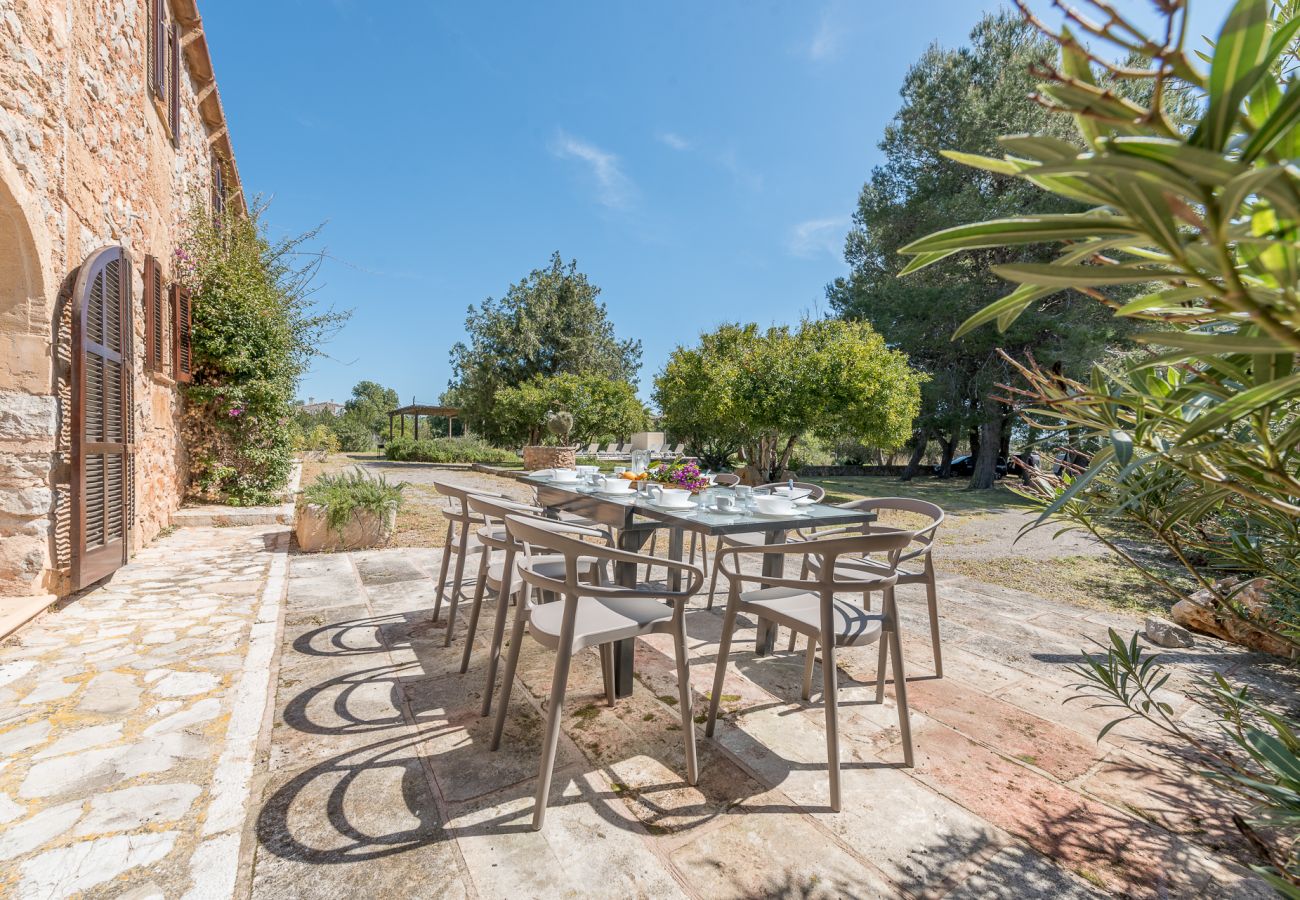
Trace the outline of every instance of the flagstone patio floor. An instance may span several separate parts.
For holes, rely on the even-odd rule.
[[[1069,702],[1070,664],[1111,626],[1129,633],[1141,623],[1128,616],[1078,609],[958,577],[940,583],[945,678],[934,679],[922,594],[900,588],[916,765],[904,769],[892,693],[874,703],[875,648],[840,653],[843,812],[828,809],[822,706],[799,700],[802,653],[753,656],[753,622],[744,622],[730,657],[716,738],[697,730],[701,773],[698,787],[686,787],[671,646],[658,637],[638,642],[634,696],[605,705],[596,653],[582,653],[573,665],[547,826],[539,833],[528,828],[553,655],[526,638],[501,750],[488,751],[491,720],[479,717],[490,613],[482,624],[468,673],[459,674],[465,614],[449,648],[431,615],[440,550],[402,550],[286,557],[288,532],[269,527],[183,529],[154,543],[103,587],[44,616],[3,645],[0,677],[0,897],[616,897],[923,897],[1271,896],[1238,861],[1246,855],[1220,796],[1181,775],[1150,731],[1119,729],[1096,741],[1108,713]],[[1191,727],[1212,727],[1184,694],[1194,675],[1228,670],[1281,697],[1295,692],[1289,676],[1204,638],[1193,650],[1161,652],[1177,669],[1168,698]],[[697,599],[687,617],[696,715],[703,718],[723,612]]]

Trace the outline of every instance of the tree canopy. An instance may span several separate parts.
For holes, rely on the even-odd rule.
[[[809,434],[832,440],[847,438],[887,448],[900,446],[908,438],[920,406],[921,375],[912,369],[905,354],[889,348],[868,323],[837,320],[808,320],[795,329],[785,326],[760,331],[756,325],[729,324],[702,336],[698,347],[676,347],[655,382],[655,399],[662,412],[667,429],[677,439],[687,441],[695,452],[706,451],[722,457],[704,460],[720,466],[735,449],[766,480],[786,469],[798,441]]]
[[[564,373],[550,376],[536,376],[523,384],[499,389],[494,399],[495,426],[504,441],[514,446],[541,443],[546,433],[547,414],[554,411],[568,412],[574,419],[569,438],[579,444],[597,441],[605,442],[647,429],[650,417],[628,381],[612,380],[599,375]]]
[[[611,381],[633,382],[641,365],[641,342],[618,339],[604,303],[598,302],[600,290],[578,269],[576,259],[566,265],[557,251],[546,268],[533,270],[526,278],[510,286],[504,298],[487,298],[477,307],[470,307],[465,324],[470,340],[456,343],[451,350],[451,361],[455,375],[444,399],[460,407],[467,426],[492,441],[507,441],[507,436],[498,429],[494,409],[498,390],[518,386],[536,377],[566,374],[598,376]]]
[[[868,320],[891,345],[905,349],[914,364],[930,375],[914,441],[940,440],[949,459],[956,442],[980,428],[983,432],[972,443],[987,451],[975,478],[991,485],[995,457],[1009,436],[1009,410],[989,397],[1011,374],[996,350],[1002,346],[1017,356],[1029,349],[1047,364],[1060,362],[1065,372],[1080,372],[1127,331],[1098,304],[1076,304],[1061,296],[1022,316],[1004,334],[978,333],[954,342],[951,335],[968,316],[1005,294],[1005,284],[990,268],[998,263],[1046,260],[1042,248],[1017,246],[985,249],[945,260],[904,279],[897,277],[907,262],[898,249],[927,233],[953,224],[1034,212],[1068,212],[1082,208],[1073,199],[1046,199],[1032,184],[1000,173],[974,171],[942,155],[946,149],[982,154],[997,150],[1002,134],[1031,133],[1078,141],[1067,119],[1052,116],[1028,98],[1036,86],[1029,67],[1053,52],[1050,43],[1014,14],[987,15],[973,30],[968,48],[944,49],[933,45],[907,73],[902,90],[903,104],[879,145],[886,158],[863,187],[845,249],[852,274],[828,286],[828,301],[844,318]]]

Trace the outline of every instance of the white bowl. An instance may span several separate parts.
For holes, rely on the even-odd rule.
[[[798,500],[811,495],[811,490],[806,488],[792,488],[788,486],[783,486],[774,488],[771,493],[774,495],[788,498],[792,500]]]
[[[577,472],[580,476],[585,476],[587,475],[599,473],[599,466],[593,465],[579,465],[575,467]]]
[[[558,468],[553,470],[552,481],[563,483],[573,483],[579,481],[579,474],[575,469],[567,468]]]
[[[796,508],[795,504],[788,497],[772,495],[755,495],[754,500],[759,512],[768,515],[792,514]]]
[[[618,477],[607,477],[602,479],[598,483],[598,487],[602,492],[611,494],[624,493],[631,493],[633,490],[633,485],[631,481]]]
[[[656,491],[652,496],[655,503],[665,507],[684,508],[689,506],[691,494],[687,489],[665,489],[660,492]]]

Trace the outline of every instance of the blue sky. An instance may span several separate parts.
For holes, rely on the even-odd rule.
[[[351,0],[210,0],[201,6],[245,190],[269,195],[272,234],[297,234],[324,221],[321,243],[330,255],[321,272],[316,300],[355,312],[304,380],[300,396],[343,401],[358,380],[371,378],[427,403],[437,397],[451,376],[447,349],[462,335],[466,308],[504,290],[558,250],[599,284],[619,334],[643,340],[642,396],[673,347],[724,321],[789,322],[821,309],[824,284],[845,271],[840,248],[858,192],[879,157],[876,144],[896,109],[903,73],[931,42],[957,46],[992,2],[957,0],[786,2],[547,2],[451,3]],[[1192,0],[1197,31],[1216,31],[1230,0]],[[1120,6],[1146,11],[1147,0],[1120,0]]]

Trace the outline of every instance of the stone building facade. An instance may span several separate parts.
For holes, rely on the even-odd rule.
[[[0,634],[6,619],[23,618],[78,587],[76,555],[85,540],[84,487],[84,453],[96,453],[97,444],[79,444],[78,403],[85,403],[75,319],[87,341],[77,275],[106,247],[129,275],[129,303],[124,305],[120,382],[126,489],[89,502],[125,502],[123,557],[155,536],[181,502],[186,483],[186,454],[180,438],[182,364],[175,351],[189,341],[169,287],[182,228],[195,203],[242,203],[237,171],[200,16],[193,0],[0,0]],[[158,276],[146,285],[146,267]]]

